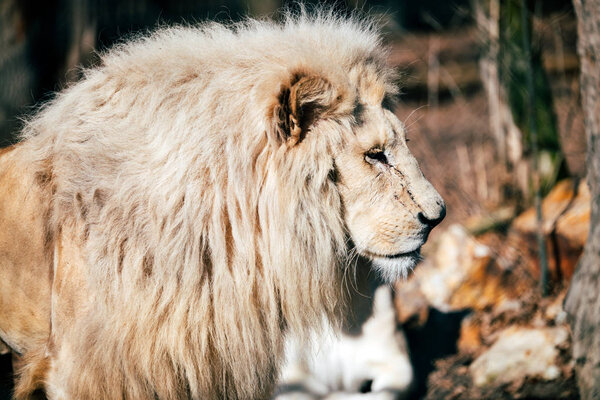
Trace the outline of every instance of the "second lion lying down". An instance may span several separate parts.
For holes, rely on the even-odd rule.
[[[166,29],[120,46],[103,55],[101,65],[86,72],[82,80],[61,93],[26,124],[22,142],[0,155],[0,274],[0,338],[23,358],[16,396],[24,399],[39,386],[50,399],[252,399],[269,397],[281,362],[285,333],[318,329],[324,315],[335,320],[343,312],[342,281],[352,243],[387,279],[395,279],[415,264],[430,230],[445,214],[444,202],[421,173],[406,144],[403,126],[387,106],[395,94],[394,77],[377,33],[368,23],[324,15],[289,17],[282,23],[250,21],[231,26],[207,24],[198,27]]]

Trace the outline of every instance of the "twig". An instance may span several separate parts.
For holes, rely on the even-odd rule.
[[[543,297],[548,294],[548,263],[544,238],[542,227],[543,221],[538,160],[539,154],[537,138],[537,126],[535,114],[535,91],[531,59],[530,39],[528,34],[527,15],[528,12],[525,0],[521,0],[521,13],[522,33],[523,47],[528,65],[526,76],[528,95],[528,105],[532,151],[532,177],[534,193],[537,225],[536,230],[536,236],[540,261],[541,277],[540,284]]]

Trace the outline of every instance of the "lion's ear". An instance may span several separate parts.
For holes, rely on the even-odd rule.
[[[274,110],[275,125],[276,133],[278,138],[281,142],[285,142],[288,146],[292,146],[299,142],[303,139],[310,128],[333,104],[336,98],[335,91],[330,83],[325,79],[316,75],[308,75],[295,78],[290,86],[283,89],[279,96],[278,103]]]

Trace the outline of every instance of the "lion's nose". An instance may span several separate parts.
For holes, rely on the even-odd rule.
[[[420,212],[419,212],[417,216],[420,222],[426,225],[429,229],[433,229],[436,226],[443,220],[446,215],[446,209],[445,205],[442,205],[440,212],[437,217],[431,218],[427,217],[424,213]]]

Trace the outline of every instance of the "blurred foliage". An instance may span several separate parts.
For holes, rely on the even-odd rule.
[[[500,23],[499,69],[500,79],[507,92],[509,104],[516,124],[523,134],[523,144],[525,155],[532,158],[533,139],[531,129],[535,126],[538,152],[538,164],[540,168],[541,188],[543,194],[547,193],[557,180],[569,175],[559,139],[557,120],[554,107],[550,83],[543,67],[540,48],[536,44],[533,38],[533,24],[531,8],[535,8],[538,1],[530,5],[523,25],[521,0],[506,0],[500,2]],[[528,87],[527,76],[530,72],[530,67],[533,78],[533,88]],[[534,91],[534,101],[532,108],[529,103],[529,89]],[[529,40],[529,55],[523,40],[524,34]],[[534,117],[534,121],[529,120]]]

